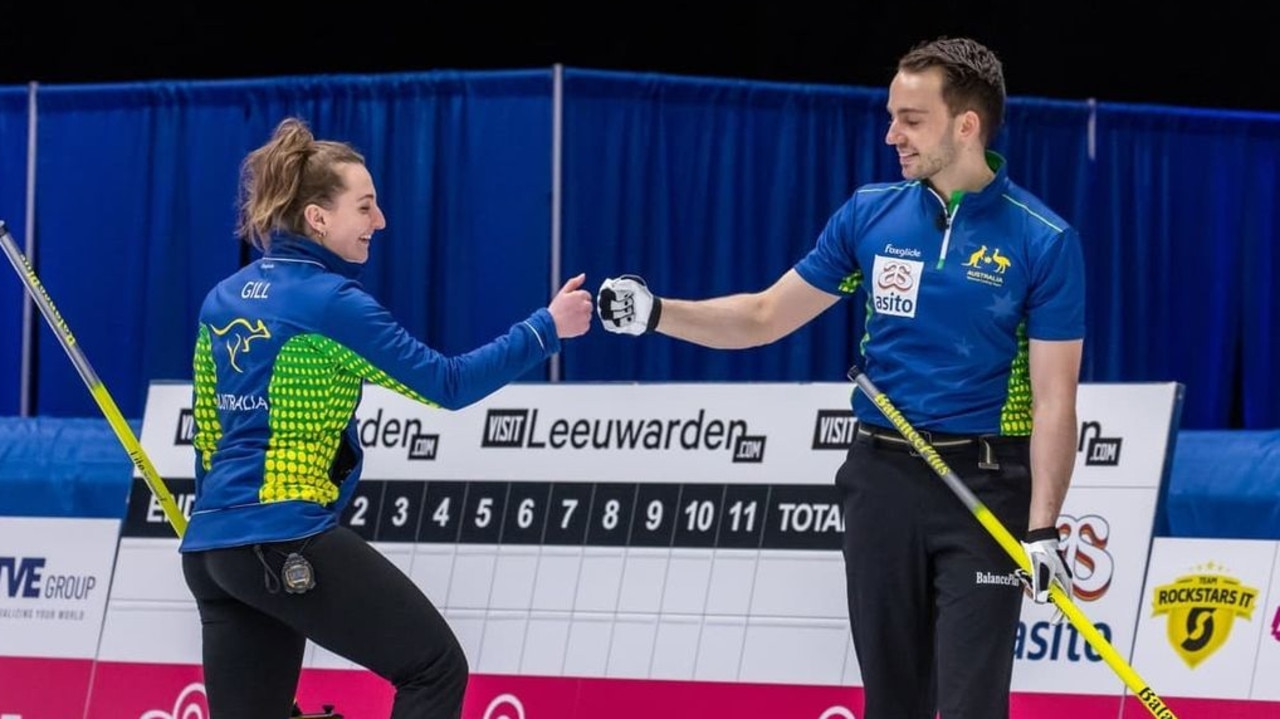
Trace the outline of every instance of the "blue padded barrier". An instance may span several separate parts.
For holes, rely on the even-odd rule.
[[[19,516],[114,518],[124,516],[133,469],[132,463],[120,442],[104,418],[36,418],[0,417],[0,515]],[[140,432],[141,420],[129,421],[136,435]]]
[[[1191,537],[1280,540],[1280,430],[1182,430],[1177,437],[1165,508],[1171,536]]]
[[[133,469],[126,453],[104,419],[0,417],[0,515],[21,516],[124,517]],[[1280,540],[1280,430],[1181,430],[1177,436],[1162,519],[1156,533],[1167,536]],[[142,422],[130,421],[137,435]]]

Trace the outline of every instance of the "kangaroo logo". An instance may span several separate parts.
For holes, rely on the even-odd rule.
[[[1003,287],[1003,276],[1013,263],[1007,255],[1002,254],[1000,248],[983,244],[969,255],[968,260],[961,265],[966,268],[965,275],[967,279],[994,287]]]
[[[986,256],[987,246],[983,244],[980,248],[971,254],[967,262],[965,262],[963,266],[968,267],[978,267],[980,262],[985,262],[990,263],[991,260]]]
[[[991,250],[990,254],[987,253],[989,247],[984,244],[971,254],[963,266],[974,268],[978,268],[983,265],[996,265],[995,270],[997,274],[1003,274],[1012,264],[1010,259],[1006,256],[1001,254],[998,247]]]
[[[240,353],[248,353],[250,349],[250,342],[255,339],[270,338],[271,334],[261,319],[251,322],[244,318],[236,318],[222,328],[210,327],[211,331],[218,337],[224,337],[231,336],[225,342],[229,355],[231,367],[238,372],[243,372],[242,368],[238,365],[237,358]]]
[[[1003,274],[1011,264],[1011,261],[1006,257],[1000,254],[999,248],[995,248],[990,257],[984,261],[995,264],[997,273]]]

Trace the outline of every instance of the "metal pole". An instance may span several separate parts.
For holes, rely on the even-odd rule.
[[[30,82],[28,86],[28,123],[26,176],[25,233],[24,254],[34,264],[35,248],[35,210],[38,121],[37,102],[38,82]],[[34,413],[32,380],[34,373],[33,363],[34,343],[36,331],[33,299],[24,293],[22,309],[21,361],[19,394],[20,402],[19,412],[22,417],[30,417]]]
[[[551,190],[550,283],[550,290],[553,295],[562,284],[561,227],[563,120],[563,66],[555,63],[553,72],[551,159]],[[561,354],[557,354],[551,360],[549,368],[549,377],[551,382],[559,382],[561,378]]]

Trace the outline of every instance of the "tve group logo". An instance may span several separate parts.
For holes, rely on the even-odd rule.
[[[100,578],[93,574],[75,573],[59,573],[56,567],[48,567],[49,561],[45,556],[0,556],[0,592],[8,600],[62,600],[83,601],[100,588]],[[26,606],[17,602],[0,606],[0,618],[83,619],[83,610],[72,608],[34,605]]]

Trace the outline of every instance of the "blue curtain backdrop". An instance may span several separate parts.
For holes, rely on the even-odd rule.
[[[885,143],[887,92],[880,90],[793,86],[577,71],[566,73],[565,256],[569,267],[581,257],[595,280],[625,272],[641,273],[659,295],[697,298],[764,289],[808,251],[831,213],[862,183],[902,179],[894,153]],[[860,292],[800,331],[770,347],[738,352],[708,350],[656,336],[621,345],[619,338],[600,333],[575,346],[566,364],[566,379],[710,381],[718,380],[827,381],[843,379],[862,334],[865,296]],[[1010,101],[1006,126],[992,147],[1006,155],[1014,180],[1041,196],[1071,222],[1084,222],[1088,206],[1091,171],[1088,155],[1089,105],[1032,99]]]
[[[28,91],[26,87],[0,87],[0,217],[20,248],[25,250],[27,150],[28,134]],[[0,416],[18,415],[21,409],[20,401],[23,303],[25,294],[22,283],[7,261],[0,261],[0,330]]]
[[[320,136],[349,140],[367,155],[390,226],[376,240],[365,283],[409,328],[443,351],[457,354],[484,342],[547,301],[552,288],[550,236],[552,74],[550,70],[313,77],[244,81],[41,87],[36,222],[37,268],[67,321],[127,416],[138,417],[148,380],[188,377],[196,309],[207,288],[242,262],[241,248],[232,236],[238,163],[287,113],[303,116]],[[1083,377],[1090,382],[1180,381],[1187,385],[1184,428],[1280,428],[1278,321],[1280,115],[1011,98],[1006,126],[994,145],[1009,161],[1011,175],[1080,229],[1088,264],[1088,331]],[[900,178],[893,151],[884,144],[886,91],[566,69],[565,86],[561,267],[566,276],[586,271],[591,291],[605,275],[642,273],[660,295],[688,298],[760,290],[807,253],[826,220],[860,183]],[[737,352],[707,350],[663,337],[621,338],[598,330],[568,344],[560,366],[567,381],[816,381],[842,378],[862,335],[861,294],[773,346]],[[27,88],[0,88],[0,211],[14,230],[23,229]],[[48,328],[38,323],[37,413],[93,417],[97,410]],[[0,358],[0,413],[16,413],[22,290],[16,279],[0,285]],[[545,381],[545,367],[523,379]]]
[[[1182,426],[1193,429],[1230,426],[1241,398],[1262,390],[1269,379],[1242,384],[1241,355],[1276,366],[1276,354],[1257,344],[1245,350],[1243,321],[1245,306],[1275,305],[1270,283],[1250,285],[1247,277],[1265,273],[1256,256],[1245,255],[1246,238],[1270,224],[1267,245],[1275,245],[1276,195],[1260,198],[1254,183],[1264,178],[1250,168],[1273,167],[1280,158],[1251,141],[1249,117],[1230,113],[1108,105],[1098,109],[1098,210],[1092,232],[1106,243],[1089,257],[1095,279],[1091,296],[1106,311],[1092,315],[1094,335],[1107,351],[1099,373],[1110,381],[1180,380],[1188,384]],[[1246,426],[1280,423],[1275,403],[1255,415]]]
[[[149,379],[188,378],[197,311],[207,289],[240,265],[242,248],[233,235],[238,169],[244,154],[266,141],[276,124],[288,114],[306,118],[318,137],[349,141],[366,156],[389,227],[377,236],[364,283],[416,334],[443,351],[458,353],[488,340],[548,300],[550,72],[468,73],[441,72],[415,75],[309,77],[240,82],[206,82],[57,87],[42,90],[37,213],[42,276],[69,325],[126,417],[140,416]],[[43,415],[89,416],[97,410],[50,332],[40,334],[38,412]]]
[[[1280,428],[1280,117],[1240,117],[1240,131],[1247,139],[1247,151],[1241,166],[1241,195],[1237,200],[1223,199],[1236,204],[1242,214],[1242,264],[1226,270],[1239,279],[1242,287],[1241,330],[1242,377],[1239,391],[1243,426],[1250,428]]]
[[[897,161],[882,140],[886,127],[883,91],[693,79],[587,71],[565,72],[564,261],[567,270],[585,269],[594,289],[604,277],[625,273],[642,274],[658,295],[691,299],[763,289],[783,274],[811,248],[822,227],[858,183],[886,176]],[[595,331],[572,346],[564,361],[566,380],[711,381],[827,381],[843,379],[861,333],[863,293],[859,292],[793,335],[769,346],[733,352],[705,349],[659,336],[636,339]]]

